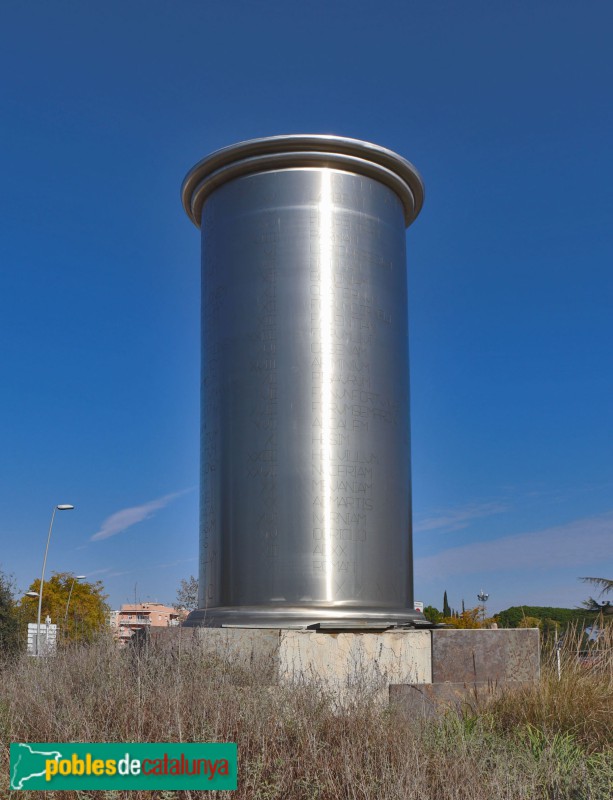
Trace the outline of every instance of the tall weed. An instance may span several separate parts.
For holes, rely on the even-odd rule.
[[[225,656],[210,656],[196,646],[179,650],[150,648],[117,650],[111,641],[103,639],[89,646],[73,647],[49,659],[24,658],[0,671],[0,797],[18,800],[89,800],[172,800],[216,797],[210,792],[9,793],[8,786],[8,745],[10,741],[236,741],[239,754],[239,789],[234,793],[216,793],[234,800],[563,800],[609,800],[613,795],[613,760],[611,748],[611,673],[603,667],[587,669],[567,658],[561,679],[546,665],[540,684],[505,694],[483,705],[466,705],[461,713],[449,713],[435,720],[408,719],[395,708],[382,708],[375,693],[357,685],[353,702],[336,706],[327,688],[315,682],[293,687],[273,686],[268,665],[254,664],[248,669]]]

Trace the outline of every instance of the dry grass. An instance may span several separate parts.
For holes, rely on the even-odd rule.
[[[117,651],[111,642],[102,640],[90,646],[70,649],[51,659],[23,659],[4,668],[0,677],[0,797],[30,800],[39,796],[51,800],[123,800],[196,798],[195,792],[44,793],[8,791],[8,742],[13,741],[237,741],[239,756],[239,790],[217,794],[235,798],[310,800],[570,800],[609,800],[613,795],[613,762],[611,730],[613,676],[610,663],[603,661],[597,669],[579,665],[568,643],[563,656],[562,680],[546,664],[542,681],[535,687],[507,694],[480,708],[467,708],[433,721],[407,719],[393,709],[381,709],[368,687],[360,686],[350,707],[336,708],[323,688],[315,684],[291,688],[271,687],[265,669],[246,671],[231,663],[204,656],[198,649]],[[201,797],[213,797],[217,793],[201,792]]]
[[[542,675],[539,683],[502,696],[491,704],[489,711],[493,714],[500,729],[506,733],[531,727],[542,732],[545,737],[569,736],[588,753],[599,752],[613,745],[613,625],[605,629],[603,637],[597,642],[587,643],[583,631],[572,629],[566,634],[560,654],[560,673],[558,677],[557,651],[553,640],[544,643]]]

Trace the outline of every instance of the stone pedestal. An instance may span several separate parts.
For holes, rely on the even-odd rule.
[[[390,702],[409,716],[430,716],[451,709],[458,709],[467,704],[478,704],[496,695],[504,688],[517,687],[538,679],[540,672],[540,642],[538,629],[467,630],[449,629],[435,629],[431,631],[432,643],[432,682],[428,684],[414,682],[389,685]]]
[[[363,690],[375,695],[382,703],[389,699],[410,716],[437,713],[440,709],[459,705],[472,697],[491,695],[506,685],[520,685],[539,677],[539,633],[537,629],[477,630],[433,629],[429,630],[395,629],[382,632],[347,632],[229,627],[225,628],[188,628],[151,631],[150,642],[153,646],[199,648],[204,656],[247,672],[255,671],[272,685],[315,684],[341,703]]]
[[[263,669],[274,685],[315,684],[342,702],[359,690],[374,692],[382,702],[386,702],[390,685],[404,683],[419,684],[432,681],[431,631],[395,630],[383,632],[348,632],[336,633],[300,630],[229,628],[197,628],[195,632],[195,639],[206,653],[229,660],[238,667]]]
[[[540,654],[538,629],[467,629],[435,629],[431,631],[432,637],[432,683],[459,682],[483,682],[502,683],[532,680],[539,676],[539,664]]]

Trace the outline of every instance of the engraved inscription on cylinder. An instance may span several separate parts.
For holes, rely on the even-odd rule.
[[[232,167],[242,156],[220,158],[221,167],[236,169],[204,191],[194,181],[187,186],[189,203],[200,192],[207,195],[193,213],[202,231],[202,415],[200,608],[240,615],[240,609],[273,609],[278,624],[296,614],[317,619],[323,610],[360,615],[412,613],[411,517],[407,292],[405,228],[418,212],[413,198],[421,183],[413,169],[413,190],[396,188],[393,159],[412,167],[382,147],[375,167],[362,167],[360,162],[375,146],[348,140],[345,149],[355,163],[336,162],[335,137],[302,137],[325,142],[333,156],[310,163],[308,142],[291,161],[292,137],[280,137],[282,157],[271,163],[275,140],[255,140],[251,161],[262,152],[263,166]],[[408,195],[415,205],[407,211]]]

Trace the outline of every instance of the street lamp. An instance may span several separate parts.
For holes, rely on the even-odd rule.
[[[486,608],[485,604],[489,598],[489,593],[484,592],[482,588],[477,595],[478,600],[481,602],[482,619],[485,623],[486,615]]]
[[[43,591],[44,576],[48,551],[49,545],[55,514],[57,510],[62,511],[73,510],[75,506],[68,504],[55,505],[53,510],[49,529],[42,569],[40,587],[38,595],[39,598],[37,620],[37,629],[35,655],[39,656],[39,651],[40,629]]]
[[[65,612],[64,625],[66,625],[68,613],[69,605],[71,597],[75,582],[85,579],[86,575],[78,575],[73,577]]]

